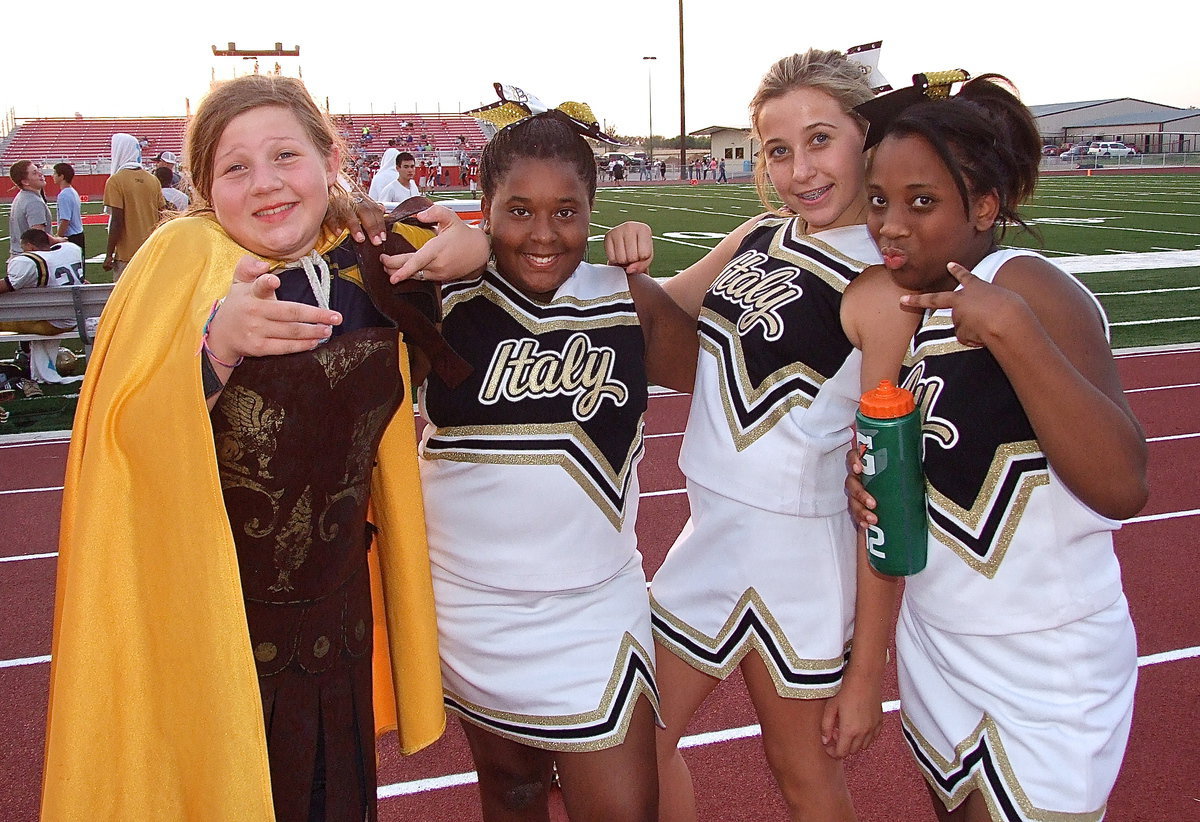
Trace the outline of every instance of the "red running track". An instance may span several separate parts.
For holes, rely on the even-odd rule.
[[[1190,582],[1200,574],[1200,552],[1194,530],[1200,516],[1200,480],[1189,468],[1200,463],[1200,350],[1123,355],[1117,361],[1129,398],[1150,439],[1151,502],[1115,536],[1142,657],[1133,730],[1124,766],[1109,805],[1108,820],[1200,820],[1200,744],[1200,603]],[[59,504],[66,445],[59,440],[43,443],[0,443],[0,502],[6,527],[0,539],[0,574],[0,695],[0,752],[1,818],[15,822],[37,819],[48,664],[40,659],[49,653]],[[781,820],[787,817],[764,761],[752,709],[736,676],[719,687],[688,728],[696,744],[687,751],[704,820]],[[470,759],[463,736],[453,719],[446,736],[434,746],[412,757],[400,757],[391,738],[381,741],[381,820],[449,820],[480,818]],[[648,575],[657,568],[688,515],[683,479],[675,463],[688,402],[686,395],[654,396],[647,419],[647,453],[640,470],[644,497],[638,529]],[[866,822],[930,822],[934,820],[921,780],[900,737],[898,718],[893,708],[874,747],[847,762],[847,774],[860,819]],[[896,700],[894,665],[885,682],[884,700]],[[566,819],[559,807],[554,818]]]

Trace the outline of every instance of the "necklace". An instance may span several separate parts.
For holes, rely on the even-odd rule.
[[[319,307],[329,310],[331,289],[331,277],[328,265],[322,256],[315,249],[299,260],[308,280]]]

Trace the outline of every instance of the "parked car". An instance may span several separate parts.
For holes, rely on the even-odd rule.
[[[611,162],[615,160],[621,160],[627,169],[635,170],[641,167],[641,160],[628,154],[616,152],[610,152],[602,155],[597,155],[597,163],[607,166]]]
[[[1103,156],[1127,156],[1136,152],[1135,150],[1121,142],[1093,142],[1088,149],[1088,153]]]
[[[1089,154],[1089,146],[1082,144],[1075,144],[1059,155],[1061,161],[1066,162],[1077,162],[1083,156]]]

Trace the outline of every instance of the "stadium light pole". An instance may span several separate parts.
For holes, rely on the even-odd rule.
[[[652,68],[657,58],[654,56],[647,56],[642,58],[647,66],[648,88],[648,112],[649,128],[646,147],[647,155],[647,163],[651,162],[653,158],[653,119],[652,115],[653,111],[652,100]]]
[[[684,179],[684,170],[686,163],[686,135],[685,94],[684,29],[684,17],[683,0],[678,0],[679,34],[679,61],[680,83],[680,179]]]

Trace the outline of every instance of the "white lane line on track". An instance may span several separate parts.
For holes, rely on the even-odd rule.
[[[1200,434],[1194,433],[1184,434],[1147,438],[1147,442],[1158,442],[1190,439],[1200,437]]]
[[[4,557],[0,557],[0,563],[51,558],[58,557],[58,552],[48,552],[46,553],[24,555],[19,555]]]
[[[51,658],[48,654],[44,656],[32,657],[7,660],[0,660],[0,669],[48,663]]]
[[[1135,389],[1126,389],[1124,393],[1129,394],[1188,388],[1200,387],[1200,383],[1185,383],[1171,385],[1150,387]]]
[[[0,491],[0,496],[14,494],[49,492],[59,492],[63,490],[63,486],[22,489],[16,489]],[[1181,434],[1147,438],[1148,443],[1189,439],[1200,437],[1200,433]],[[686,489],[668,489],[659,491],[645,492],[641,493],[641,497],[668,496],[684,493]],[[1193,387],[1200,386],[1200,382],[1184,385],[1159,388],[1136,389],[1126,392],[1131,393],[1158,390],[1163,390],[1167,388]],[[645,439],[683,437],[683,432],[645,435]],[[0,561],[4,561],[1,557]]]
[[[386,785],[378,787],[377,796],[382,799],[409,795],[458,786],[476,784],[478,775],[473,771]],[[761,727],[755,724],[746,726],[692,735],[682,738],[680,748],[698,747],[760,736]],[[1200,646],[1185,648],[1139,657],[1138,668],[1200,657]],[[893,700],[882,703],[883,713],[893,713],[899,709],[899,700]]]
[[[1200,509],[1192,509],[1190,510],[1138,516],[1122,521],[1125,525],[1161,521],[1191,517],[1200,515]]]
[[[1121,522],[1126,525],[1186,518],[1200,515],[1200,509],[1191,509],[1189,510],[1139,516]],[[55,558],[59,556],[58,552],[47,552],[45,553],[0,557],[0,563]],[[640,493],[640,498],[673,496],[686,494],[686,488]]]
[[[62,491],[64,486],[54,486],[52,487],[31,488],[21,489],[16,489],[0,491],[0,495],[31,493]]]

